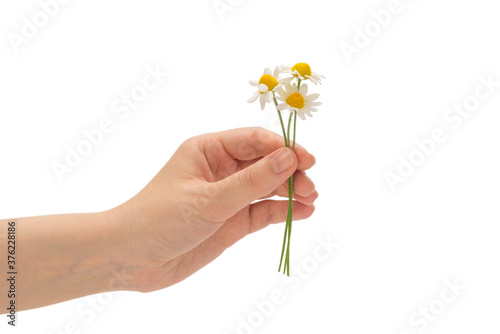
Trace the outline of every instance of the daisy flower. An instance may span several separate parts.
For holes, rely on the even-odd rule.
[[[319,93],[307,95],[308,89],[306,84],[301,85],[299,89],[295,83],[291,84],[286,84],[285,89],[278,87],[277,91],[279,96],[276,98],[284,103],[277,104],[276,108],[281,111],[287,109],[291,112],[297,111],[298,116],[303,120],[305,120],[306,116],[312,117],[311,112],[315,112],[318,110],[314,107],[321,105],[321,102],[313,102],[319,97]]]
[[[296,77],[300,78],[301,80],[305,80],[310,79],[313,83],[317,84],[321,84],[321,79],[322,79],[326,78],[324,76],[311,71],[311,70],[310,66],[306,63],[297,63],[291,68],[285,66],[281,66],[281,68],[285,73],[289,73]]]
[[[254,102],[260,95],[260,101],[261,109],[263,110],[266,103],[272,102],[273,98],[273,92],[275,92],[279,86],[283,85],[290,82],[294,78],[288,78],[278,79],[281,72],[280,68],[277,66],[271,76],[271,70],[267,67],[264,72],[259,81],[255,80],[251,80],[249,81],[251,85],[257,87],[258,89],[248,100],[247,102],[250,103]]]

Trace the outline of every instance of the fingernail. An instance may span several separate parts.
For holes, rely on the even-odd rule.
[[[288,149],[284,148],[272,157],[270,161],[271,168],[275,173],[279,174],[285,171],[290,168],[293,164],[294,160],[291,152],[290,149]]]

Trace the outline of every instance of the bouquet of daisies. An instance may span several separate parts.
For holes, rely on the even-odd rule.
[[[297,63],[293,67],[281,66],[277,66],[273,72],[268,68],[265,69],[263,74],[259,80],[250,80],[251,85],[257,87],[257,91],[248,99],[249,104],[259,99],[262,111],[266,104],[274,102],[281,124],[285,145],[293,150],[295,149],[296,129],[297,115],[304,121],[307,116],[312,117],[311,112],[317,112],[317,107],[322,103],[314,101],[320,96],[316,93],[312,94],[308,94],[308,87],[305,81],[308,80],[316,84],[321,84],[321,79],[325,77],[312,72],[310,66],[306,63]],[[283,264],[283,273],[289,276],[290,248],[290,243],[292,224],[292,215],[294,187],[293,186],[293,175],[288,179],[289,199],[289,204],[279,269],[280,273]],[[281,111],[289,111],[287,126],[285,126]],[[291,140],[291,126],[293,118],[293,140]],[[283,73],[285,76],[280,78]]]

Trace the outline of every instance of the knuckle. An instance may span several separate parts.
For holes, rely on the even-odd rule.
[[[195,144],[196,146],[199,139],[199,137],[197,136],[195,137],[191,137],[185,140],[181,143],[180,148],[189,148],[194,146]]]
[[[259,181],[258,173],[252,168],[249,168],[242,170],[242,172],[238,174],[238,181],[241,187],[246,188],[253,188],[257,186]]]
[[[252,132],[251,137],[251,142],[253,146],[253,148],[256,152],[260,152],[264,150],[271,142],[271,137],[273,133],[261,127],[255,127]]]

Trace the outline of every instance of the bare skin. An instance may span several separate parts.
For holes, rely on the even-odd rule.
[[[16,293],[16,311],[27,310],[97,293],[112,291],[131,291],[150,292],[176,284],[194,273],[219,256],[223,251],[248,234],[272,224],[286,221],[288,201],[267,199],[274,196],[288,198],[287,179],[294,173],[295,189],[293,211],[294,220],[306,219],[312,215],[318,194],[313,183],[304,172],[314,165],[316,159],[300,145],[296,145],[295,152],[285,147],[281,136],[260,128],[242,128],[193,137],[184,142],[167,163],[142,191],[122,205],[103,212],[47,216],[0,220],[0,245],[4,253],[7,248],[7,222],[15,221],[18,250],[15,257],[19,284]],[[2,314],[6,313],[8,282],[4,278],[0,283],[0,302]],[[7,254],[0,256],[0,268],[7,268]]]

